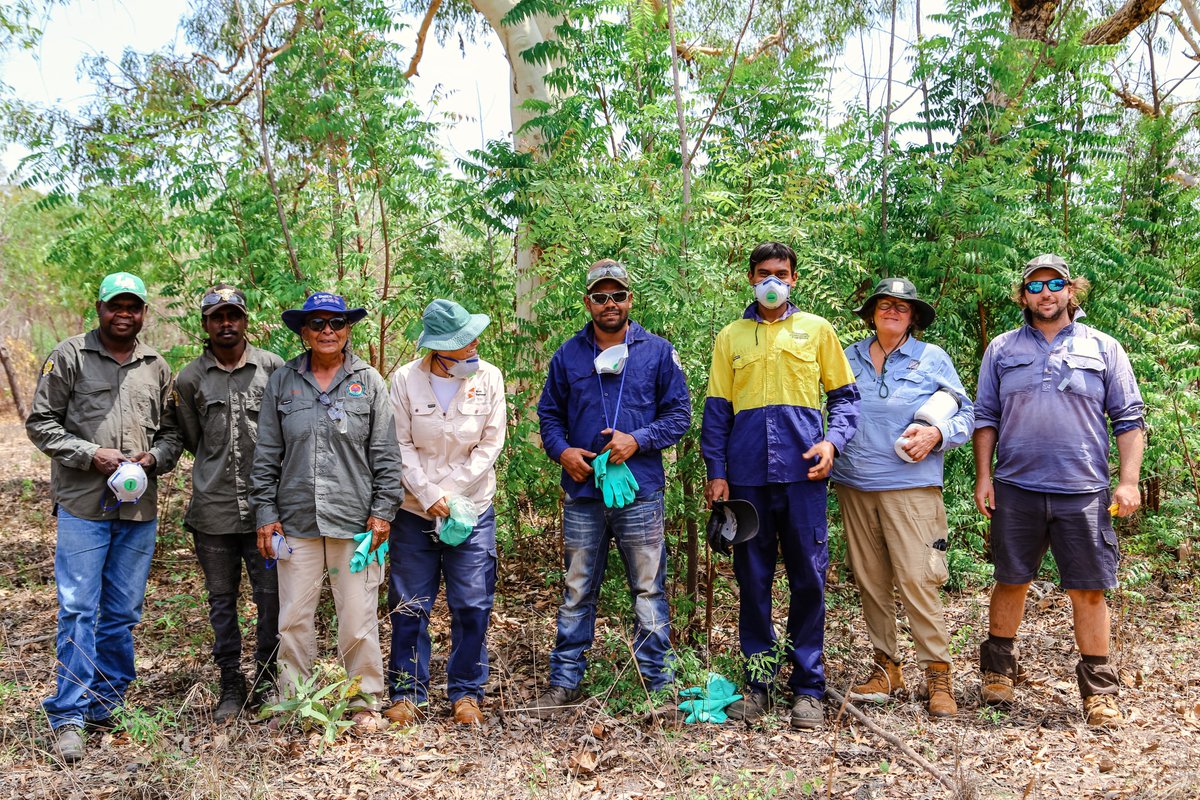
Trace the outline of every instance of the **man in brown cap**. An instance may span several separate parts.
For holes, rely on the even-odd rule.
[[[283,363],[280,357],[247,343],[247,302],[242,290],[220,283],[205,293],[200,303],[203,330],[208,336],[203,353],[180,372],[170,410],[178,420],[184,447],[194,455],[193,490],[184,525],[193,535],[197,557],[205,576],[210,620],[214,633],[213,657],[221,671],[221,693],[212,717],[219,723],[238,715],[248,703],[247,684],[240,665],[242,641],[238,621],[238,596],[244,561],[257,608],[256,669],[252,706],[260,703],[273,686],[279,608],[276,574],[258,551],[255,521],[247,497],[261,400],[270,374]]]

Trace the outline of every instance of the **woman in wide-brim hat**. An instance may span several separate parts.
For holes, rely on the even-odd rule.
[[[499,369],[477,356],[478,338],[491,320],[484,314],[471,314],[454,301],[437,299],[424,310],[419,346],[431,352],[397,369],[390,386],[399,446],[404,464],[405,500],[391,528],[391,551],[404,553],[403,559],[393,560],[389,589],[392,642],[388,673],[392,704],[385,715],[396,724],[409,725],[426,716],[429,696],[429,615],[443,580],[451,619],[451,647],[446,666],[447,689],[455,722],[480,725],[484,720],[480,705],[489,672],[486,638],[493,603],[496,574],[495,514],[491,503],[496,489],[495,464],[505,442],[506,411],[504,381]],[[473,524],[449,523],[465,509],[475,513]]]
[[[282,321],[302,338],[306,350],[273,372],[262,401],[249,499],[256,518],[259,549],[265,557],[275,558],[272,534],[284,534],[290,556],[278,562],[279,614],[279,689],[284,696],[293,695],[311,676],[316,645],[315,618],[324,574],[328,574],[338,619],[338,651],[350,680],[358,680],[359,694],[351,701],[352,719],[360,729],[373,730],[379,723],[378,710],[385,688],[377,618],[378,588],[382,580],[382,560],[392,518],[402,499],[401,462],[386,384],[378,372],[351,352],[349,344],[352,325],[366,316],[364,308],[349,309],[342,296],[321,292],[309,296],[302,308],[283,311]],[[352,571],[351,560],[365,532],[371,539],[371,560],[362,571]]]
[[[848,560],[860,591],[867,630],[874,652],[874,672],[849,692],[852,700],[884,702],[905,688],[895,613],[895,595],[897,590],[908,616],[930,716],[956,715],[948,635],[938,589],[948,576],[946,561],[948,532],[942,494],[944,451],[967,442],[974,428],[973,406],[947,354],[940,348],[914,336],[934,323],[936,309],[918,297],[916,287],[905,278],[884,278],[856,311],[873,333],[845,350],[862,396],[858,430],[835,461],[832,477],[844,521]]]

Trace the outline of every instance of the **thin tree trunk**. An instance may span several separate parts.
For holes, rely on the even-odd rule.
[[[0,361],[6,374],[15,407],[20,419],[23,423],[28,415],[28,410],[23,400],[15,370],[12,364],[8,349],[4,344],[0,344]]]
[[[894,60],[894,49],[896,37],[897,0],[892,0],[891,9],[891,17],[886,90],[883,123],[883,133],[881,167],[881,221],[882,255],[886,273],[888,245],[888,191],[890,143],[890,120],[892,109],[893,70]]]
[[[679,131],[682,180],[682,198],[683,208],[681,216],[684,227],[684,239],[686,243],[686,225],[690,215],[691,185],[691,174],[685,115],[678,64],[679,60],[677,32],[672,2],[667,2],[668,27],[671,47],[671,62],[677,121]]]
[[[931,117],[929,105],[929,100],[927,80],[924,74],[921,75],[921,88],[925,125],[925,129],[928,147],[932,150],[933,142],[932,130],[929,124]],[[921,0],[915,0],[915,13],[916,39],[919,48],[922,43],[921,16]]]

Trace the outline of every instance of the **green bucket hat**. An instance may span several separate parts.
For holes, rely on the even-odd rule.
[[[120,294],[131,294],[139,298],[143,303],[147,302],[148,294],[143,280],[137,276],[127,272],[117,272],[105,276],[100,285],[98,299],[102,302],[107,302]]]
[[[877,283],[873,293],[853,312],[869,323],[873,320],[875,303],[882,297],[890,297],[912,303],[917,317],[916,326],[925,330],[935,321],[936,312],[932,305],[918,298],[915,285],[905,278],[891,277],[882,279]]]
[[[453,301],[444,299],[436,299],[429,304],[423,313],[422,320],[423,329],[417,343],[418,347],[441,351],[451,351],[461,349],[474,341],[490,323],[490,318],[484,314],[470,314],[464,307]]]

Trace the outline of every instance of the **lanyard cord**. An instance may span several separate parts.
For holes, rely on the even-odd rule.
[[[605,419],[606,428],[616,431],[616,423],[619,419],[619,415],[627,369],[630,360],[628,355],[625,365],[622,369],[613,418],[610,423],[607,411],[602,376],[597,369],[596,373],[600,394],[600,400]],[[593,339],[594,360],[599,354],[599,350],[594,338]],[[629,329],[627,325],[623,343],[627,346]]]
[[[878,377],[879,385],[878,396],[882,398],[886,398],[890,396],[890,390],[886,384],[886,375],[887,363],[891,355],[903,345],[910,336],[906,333],[898,343],[889,351],[884,349],[882,343],[880,343],[877,334],[873,339],[873,343],[878,344],[880,349],[883,354],[882,367]]]

